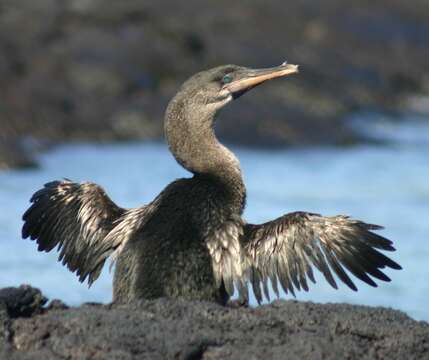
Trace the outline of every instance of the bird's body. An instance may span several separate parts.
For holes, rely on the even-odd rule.
[[[268,223],[259,225],[247,224],[242,215],[245,204],[246,192],[237,158],[216,139],[213,128],[216,115],[224,105],[264,81],[296,72],[297,66],[283,64],[276,68],[256,70],[230,65],[220,67],[196,74],[186,82],[168,106],[165,121],[165,133],[170,149],[178,162],[193,174],[192,178],[179,179],[168,185],[151,203],[137,209],[122,209],[112,202],[98,185],[90,183],[74,183],[68,180],[51,182],[32,196],[32,205],[24,215],[23,236],[38,240],[39,250],[49,251],[60,244],[60,259],[84,281],[87,277],[90,284],[97,279],[106,259],[111,255],[116,262],[114,281],[114,301],[129,302],[139,298],[180,297],[189,299],[210,300],[225,304],[237,287],[242,301],[247,302],[247,283],[251,283],[258,301],[262,299],[260,284],[268,297],[268,279],[278,295],[278,284],[287,292],[308,288],[307,278],[314,282],[312,265],[319,269],[332,286],[336,286],[331,270],[352,289],[356,288],[343,267],[368,284],[377,286],[368,274],[385,281],[391,280],[378,269],[389,267],[399,269],[398,265],[377,250],[394,250],[390,241],[372,232],[380,227],[349,219],[345,216],[325,217],[315,214],[299,212],[288,214]]]
[[[134,298],[181,297],[190,299],[213,300],[223,303],[227,300],[225,289],[216,282],[212,266],[212,261],[206,241],[222,230],[222,226],[241,213],[242,206],[236,203],[226,186],[204,176],[194,176],[193,178],[177,180],[168,186],[147,208],[152,208],[142,231],[136,239],[128,242],[117,261],[114,282],[114,300],[128,301]],[[130,219],[135,215],[130,214]]]

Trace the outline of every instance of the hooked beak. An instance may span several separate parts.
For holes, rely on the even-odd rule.
[[[230,83],[224,85],[222,91],[227,91],[232,95],[234,99],[239,97],[249,90],[266,81],[276,78],[288,76],[292,74],[298,73],[298,65],[284,63],[281,65],[276,67],[260,69],[244,69],[238,78]]]

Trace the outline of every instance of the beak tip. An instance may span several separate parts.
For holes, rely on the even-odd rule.
[[[283,67],[288,70],[289,70],[289,73],[299,73],[299,65],[291,64],[290,64],[286,61],[284,61],[281,65],[281,67]]]
[[[299,65],[291,64],[287,65],[292,69],[290,70],[293,70],[297,72],[299,72]]]

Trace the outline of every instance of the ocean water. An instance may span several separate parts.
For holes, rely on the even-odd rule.
[[[379,283],[379,288],[372,288],[356,279],[359,291],[355,293],[340,283],[339,290],[332,289],[316,270],[317,285],[312,285],[308,293],[298,291],[296,299],[320,302],[344,302],[356,304],[379,305],[400,309],[416,319],[429,321],[429,308],[426,303],[429,292],[429,155],[429,122],[421,120],[402,123],[379,117],[369,123],[367,119],[358,119],[355,123],[375,138],[390,140],[386,145],[363,145],[346,148],[325,147],[264,151],[233,148],[241,162],[248,193],[248,199],[245,217],[249,222],[264,222],[291,211],[301,210],[321,213],[325,215],[346,214],[358,219],[385,226],[381,234],[393,240],[398,251],[387,254],[404,267],[402,271],[387,270],[387,275],[393,279],[390,283]],[[163,143],[127,143],[102,145],[78,144],[60,146],[40,156],[41,168],[36,170],[14,171],[0,171],[0,287],[15,286],[25,283],[38,287],[50,298],[59,298],[72,305],[90,301],[107,302],[111,301],[111,275],[107,265],[98,281],[89,289],[56,260],[57,253],[38,253],[35,242],[20,239],[21,215],[28,206],[30,196],[46,182],[65,177],[78,181],[89,180],[102,185],[113,200],[123,207],[135,207],[151,201],[168,183],[177,178],[190,176],[174,160]]]

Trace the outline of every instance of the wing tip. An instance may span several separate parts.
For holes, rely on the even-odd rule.
[[[390,259],[388,259],[392,262],[388,265],[386,265],[390,268],[396,270],[403,270],[402,266],[397,263],[394,261]]]

